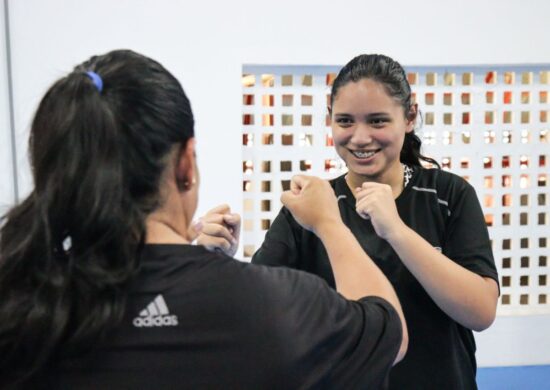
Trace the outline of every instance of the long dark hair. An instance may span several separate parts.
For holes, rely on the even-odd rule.
[[[403,108],[406,118],[409,114],[412,106],[411,95],[411,89],[404,70],[398,62],[387,56],[376,54],[363,54],[354,58],[343,67],[338,74],[333,83],[330,99],[331,106],[338,93],[340,88],[350,82],[357,82],[365,78],[371,79],[380,83],[384,86],[388,94],[398,101]],[[406,164],[416,166],[421,166],[420,159],[432,164],[440,168],[439,164],[433,159],[422,155],[420,151],[421,147],[421,141],[414,131],[405,134],[404,143],[400,155],[400,161]]]
[[[144,236],[146,216],[158,207],[160,179],[167,163],[167,157],[174,146],[184,146],[194,133],[194,122],[190,104],[179,82],[157,62],[132,51],[118,50],[86,61],[52,86],[41,101],[32,123],[29,146],[34,188],[27,198],[3,216],[0,234],[0,387],[17,385],[30,378],[55,357],[84,350],[103,336],[123,318],[127,286],[139,266],[137,255]],[[88,71],[95,72],[102,80],[102,87],[88,75]]]

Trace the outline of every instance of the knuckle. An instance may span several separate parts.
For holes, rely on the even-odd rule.
[[[219,236],[223,236],[225,228],[222,226],[218,224],[215,225],[213,230],[215,235]]]

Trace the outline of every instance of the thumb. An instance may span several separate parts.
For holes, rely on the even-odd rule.
[[[282,204],[289,209],[291,209],[297,198],[299,194],[294,193],[292,190],[288,190],[290,191],[285,191],[281,193],[281,195],[280,199]]]
[[[209,214],[225,214],[230,212],[230,208],[229,205],[225,204],[221,204],[211,209],[206,213]]]
[[[294,194],[298,195],[301,191],[306,185],[308,181],[308,177],[304,175],[294,175],[291,179],[290,187],[290,191]]]
[[[188,234],[190,241],[194,241],[202,231],[203,226],[203,222],[199,219],[200,220],[193,221],[190,225],[188,229]]]

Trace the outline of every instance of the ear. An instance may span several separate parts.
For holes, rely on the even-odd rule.
[[[406,133],[408,133],[413,132],[416,121],[418,114],[418,104],[416,103],[410,106],[410,108],[406,115],[406,120],[407,124],[406,129]]]
[[[181,191],[188,191],[196,182],[197,178],[195,177],[196,173],[195,164],[196,164],[195,155],[195,138],[191,138],[187,141],[186,145],[181,147],[177,157],[175,171],[178,188]]]

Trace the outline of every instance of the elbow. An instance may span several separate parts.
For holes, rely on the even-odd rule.
[[[496,317],[497,308],[498,302],[498,298],[499,294],[498,287],[495,281],[491,279],[486,279],[490,286],[490,293],[487,294],[485,300],[483,300],[481,305],[477,309],[473,316],[471,323],[467,327],[476,332],[480,332],[490,327],[493,323]]]
[[[493,321],[489,322],[476,324],[470,328],[474,331],[477,332],[481,332],[489,328]]]
[[[495,310],[488,314],[484,316],[480,316],[477,321],[470,326],[470,327],[473,331],[480,332],[485,330],[490,327],[493,323],[496,317],[496,307]]]
[[[402,323],[402,331],[401,344],[398,353],[394,362],[394,365],[401,361],[405,356],[407,352],[408,349],[409,339],[407,327],[405,322],[404,320],[400,323]]]
[[[402,342],[395,361],[394,364],[394,365],[400,362],[405,356],[407,352],[408,348],[408,334],[405,334],[404,333]]]
[[[483,310],[479,311],[475,317],[475,321],[471,321],[473,322],[467,327],[474,331],[479,332],[483,331],[490,327],[493,323],[496,317],[497,303],[497,297],[486,304]]]

